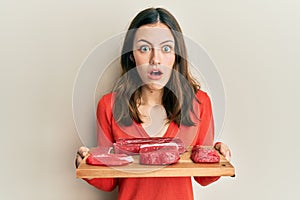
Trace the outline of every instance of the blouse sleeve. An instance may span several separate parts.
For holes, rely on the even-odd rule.
[[[113,95],[110,94],[103,96],[99,102],[98,101],[97,112],[97,141],[98,147],[110,147],[114,141],[112,132],[111,128],[112,112],[112,96]],[[91,179],[83,179],[86,181],[90,184],[101,190],[108,191],[112,191],[117,185],[118,180],[115,178],[95,178]]]
[[[195,144],[198,145],[213,146],[214,138],[214,122],[213,118],[211,101],[207,93],[203,92],[197,92],[197,97],[200,102],[199,108],[200,114],[200,121],[198,130],[197,139]],[[194,177],[194,178],[200,185],[205,186],[210,184],[216,181],[221,177],[217,176],[214,176],[212,177]]]

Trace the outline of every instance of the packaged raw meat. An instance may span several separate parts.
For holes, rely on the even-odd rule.
[[[198,146],[194,146],[191,153],[191,159],[196,163],[217,163],[220,161],[220,157],[218,153],[213,147],[209,146],[204,146],[196,145]]]
[[[115,153],[124,153],[130,155],[139,154],[140,148],[141,145],[148,144],[159,144],[168,143],[172,142],[177,144],[179,149],[178,149],[180,154],[184,153],[186,150],[186,148],[184,144],[180,138],[168,138],[158,137],[154,137],[152,138],[138,138],[122,139],[118,139],[114,144],[114,149]]]
[[[125,154],[115,154],[105,153],[102,151],[98,149],[91,151],[89,156],[87,157],[86,162],[86,163],[90,165],[105,166],[119,166],[128,164],[132,162],[133,162],[133,160],[132,156],[129,156]]]
[[[118,143],[118,141],[116,141],[116,143],[113,144],[114,150],[115,153],[119,154],[123,154],[132,155],[139,154],[139,152],[141,144],[130,144],[132,143],[126,144],[122,144]]]
[[[180,159],[179,155],[178,146],[176,143],[165,143],[161,144],[145,144],[140,146],[140,152],[139,150],[140,156],[140,164],[153,165],[167,165],[176,163]]]

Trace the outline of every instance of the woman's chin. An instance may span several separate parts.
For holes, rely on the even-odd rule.
[[[165,85],[164,85],[157,83],[150,83],[145,86],[150,90],[157,91],[158,90],[162,90],[163,89]]]

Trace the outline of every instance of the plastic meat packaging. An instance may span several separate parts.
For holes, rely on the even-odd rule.
[[[180,154],[184,153],[186,150],[186,148],[184,144],[181,139],[177,138],[167,138],[159,137],[155,137],[153,138],[138,138],[122,139],[118,139],[114,144],[114,149],[115,153],[124,153],[130,155],[139,154],[140,148],[141,145],[150,144],[156,144],[171,143],[175,143],[178,145],[178,149]]]
[[[140,148],[140,164],[149,165],[167,165],[177,163],[180,158],[179,156],[178,145],[175,143],[165,143],[161,144],[149,144],[141,145]]]
[[[106,153],[98,149],[94,149],[96,150],[91,151],[89,156],[87,157],[86,162],[86,163],[90,165],[105,166],[120,166],[128,164],[132,162],[133,162],[133,160],[132,156],[129,156],[125,154],[114,154]]]

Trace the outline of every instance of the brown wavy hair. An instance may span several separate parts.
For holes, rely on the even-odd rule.
[[[174,121],[178,126],[182,125],[191,126],[195,124],[190,117],[190,111],[195,114],[192,105],[192,103],[195,98],[195,93],[200,89],[200,85],[191,76],[188,70],[187,53],[185,44],[181,29],[177,21],[173,15],[165,9],[161,8],[149,8],[142,11],[132,20],[125,37],[123,45],[121,59],[122,75],[116,84],[114,91],[116,95],[113,107],[113,112],[116,122],[121,125],[128,126],[132,124],[132,120],[138,123],[143,123],[139,116],[138,105],[140,105],[141,95],[141,87],[143,84],[137,72],[135,63],[133,59],[133,43],[136,31],[140,27],[147,24],[154,24],[159,22],[164,24],[169,27],[175,40],[175,60],[173,68],[174,69],[168,82],[164,88],[162,102],[167,114],[168,123]]]

